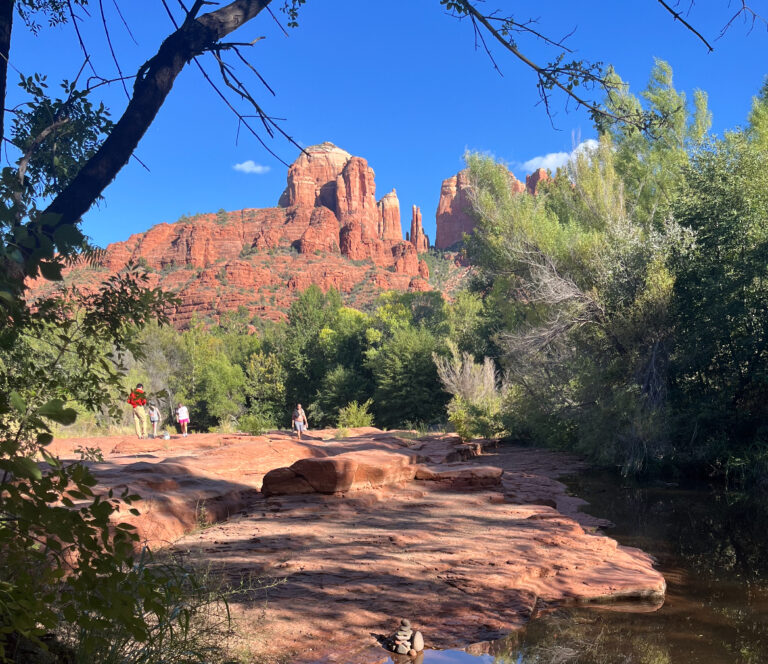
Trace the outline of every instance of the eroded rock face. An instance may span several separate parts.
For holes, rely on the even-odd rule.
[[[290,207],[294,206],[311,207],[322,205],[336,212],[336,179],[352,156],[328,141],[318,145],[307,148],[289,168],[287,179],[287,186],[279,200],[278,207]]]
[[[362,281],[383,290],[429,290],[428,271],[420,265],[414,245],[403,240],[399,204],[395,190],[387,194],[377,203],[374,172],[363,158],[353,156],[329,142],[307,148],[289,168],[286,187],[277,207],[198,215],[170,224],[160,224],[123,242],[109,245],[98,266],[78,266],[67,270],[68,277],[86,291],[97,289],[108,273],[122,270],[130,260],[142,264],[149,272],[149,285],[177,293],[182,303],[169,315],[176,327],[184,327],[195,314],[215,320],[222,313],[245,306],[251,314],[279,321],[298,293],[312,284],[352,294]],[[41,279],[30,282],[30,297],[44,294],[52,285]],[[357,307],[374,298],[376,293],[368,288],[364,296],[354,303]]]
[[[436,229],[435,246],[439,249],[445,249],[461,241],[464,233],[471,233],[474,227],[474,220],[470,215],[471,208],[468,197],[468,178],[466,170],[462,170],[458,174],[443,181],[436,216]]]
[[[666,585],[650,557],[638,549],[624,547],[595,529],[609,523],[579,511],[584,502],[568,493],[556,476],[580,470],[577,459],[550,451],[498,445],[493,441],[461,442],[457,435],[434,435],[416,440],[369,427],[350,430],[347,439],[335,440],[332,431],[310,431],[302,441],[279,431],[263,436],[200,434],[169,440],[137,440],[133,437],[55,440],[49,449],[65,458],[75,458],[77,446],[101,448],[105,461],[90,464],[102,491],[128,486],[144,499],[134,504],[140,515],[122,514],[153,547],[172,544],[205,567],[211,565],[237,585],[244,575],[284,581],[270,590],[265,621],[263,598],[255,595],[233,607],[237,616],[246,623],[261,616],[260,641],[272,649],[262,654],[286,656],[293,662],[340,661],[381,662],[360,649],[379,647],[371,633],[388,633],[393,616],[418,616],[428,647],[447,648],[497,638],[524,625],[534,611],[578,600],[662,599]],[[203,520],[214,525],[200,530]]]
[[[550,180],[550,176],[545,169],[539,168],[531,174],[526,177],[526,181],[525,188],[528,193],[532,195],[536,195],[540,183]]]
[[[469,235],[474,231],[475,221],[471,213],[471,206],[468,196],[469,181],[466,169],[443,181],[436,216],[436,222],[437,226],[435,244],[438,249],[446,249],[461,241],[465,233]],[[526,178],[526,182],[532,184],[523,184],[509,171],[508,175],[510,191],[514,194],[519,194],[525,192],[527,188],[530,193],[535,193],[536,187],[539,181],[548,178],[546,171],[540,169]]]
[[[419,254],[427,252],[429,248],[429,241],[428,237],[424,232],[422,224],[422,215],[419,207],[413,204],[409,239],[416,249]]]
[[[403,241],[399,201],[395,189],[385,195],[378,203],[380,221],[378,236],[384,240]]]
[[[365,159],[358,157],[353,157],[346,164],[336,181],[337,207],[337,213],[342,224],[359,223],[363,239],[372,240],[379,237],[379,212],[375,197],[375,185],[374,172],[368,165]]]

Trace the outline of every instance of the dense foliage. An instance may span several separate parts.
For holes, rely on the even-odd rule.
[[[312,426],[355,426],[355,421],[387,427],[400,427],[410,423],[424,427],[444,422],[447,397],[439,378],[433,356],[445,354],[451,336],[464,337],[477,318],[446,302],[439,293],[384,293],[369,314],[342,306],[338,291],[324,292],[312,285],[291,305],[287,323],[262,323],[256,328],[245,311],[228,314],[215,327],[196,320],[186,331],[176,331],[170,328],[148,327],[139,337],[143,355],[134,362],[128,381],[144,383],[152,399],[160,403],[169,422],[176,402],[184,402],[191,409],[193,430],[220,428],[256,431],[289,426],[291,412],[297,403],[303,403]]]
[[[692,463],[718,471],[766,467],[768,372],[766,349],[766,244],[768,229],[768,121],[768,95],[765,87],[755,101],[748,126],[719,138],[709,135],[705,94],[697,93],[691,106],[673,86],[670,67],[658,61],[641,101],[620,84],[608,99],[609,107],[646,107],[670,119],[651,133],[602,121],[599,146],[579,153],[532,197],[511,194],[506,167],[478,154],[467,156],[478,231],[467,241],[467,254],[479,270],[471,289],[482,297],[487,348],[497,355],[505,377],[501,415],[512,435],[581,451],[601,462],[635,470]]]

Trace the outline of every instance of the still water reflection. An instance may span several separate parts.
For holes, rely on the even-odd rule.
[[[425,652],[424,664],[508,664],[749,664],[768,663],[768,501],[747,495],[714,491],[704,486],[678,486],[632,483],[607,474],[593,474],[572,479],[568,487],[591,504],[585,510],[618,524],[607,532],[625,545],[639,547],[655,556],[669,586],[663,608],[643,611],[643,607],[615,607],[623,610],[587,608],[561,610],[534,620],[525,631],[494,645],[493,655],[471,656],[466,653]]]

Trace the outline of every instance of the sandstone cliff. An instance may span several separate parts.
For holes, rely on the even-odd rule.
[[[409,237],[411,242],[414,246],[419,254],[427,252],[429,248],[429,238],[424,232],[422,224],[422,215],[419,207],[413,204],[412,211],[412,216]]]
[[[241,210],[198,215],[171,223],[163,223],[108,247],[97,266],[77,266],[66,271],[66,281],[95,289],[107,274],[121,270],[131,260],[147,268],[152,285],[178,293],[182,304],[170,315],[175,325],[184,327],[194,315],[216,319],[222,313],[243,306],[253,315],[279,320],[298,292],[315,283],[323,289],[338,288],[351,306],[363,306],[383,290],[429,290],[427,263],[418,259],[418,252],[426,251],[427,241],[422,231],[415,233],[415,245],[403,239],[398,198],[394,190],[377,202],[374,172],[363,158],[356,157],[328,142],[307,148],[289,168],[286,187],[275,208]],[[31,296],[39,295],[53,286],[39,279],[31,284]]]
[[[443,181],[436,216],[436,232],[435,247],[439,249],[446,249],[460,242],[465,234],[470,234],[474,231],[475,221],[471,213],[471,205],[469,199],[469,185],[468,174],[466,170],[462,170],[458,174]],[[525,184],[518,180],[512,173],[508,173],[510,190],[515,194],[526,192],[535,196],[540,183],[550,179],[547,170],[539,169],[533,173],[527,176]],[[413,230],[410,236],[413,242]]]

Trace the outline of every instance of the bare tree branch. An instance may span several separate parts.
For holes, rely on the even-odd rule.
[[[754,11],[747,3],[746,0],[741,0],[741,8],[737,10],[735,14],[730,18],[721,30],[718,36],[718,40],[724,36],[726,32],[730,29],[736,20],[740,17],[745,17],[745,20],[752,22],[749,31],[751,31],[757,22],[761,22],[768,26],[768,19]]]
[[[93,157],[89,160],[66,188],[55,198],[44,212],[47,219],[46,234],[52,234],[59,227],[77,222],[126,163],[163,104],[177,77],[184,67],[197,56],[212,49],[221,39],[255,17],[269,4],[272,0],[235,0],[225,6],[195,18],[190,17],[163,42],[156,54],[139,69],[130,102],[110,134]]]
[[[113,61],[116,67],[126,98],[130,100],[130,95],[125,84],[125,79],[113,46],[110,32],[104,11],[103,0],[99,0],[99,7],[103,26],[109,50]]]
[[[697,37],[707,48],[708,52],[712,52],[714,49],[704,36],[682,17],[682,15],[671,7],[663,0],[656,0],[660,4],[673,16],[674,20],[678,21]]]

